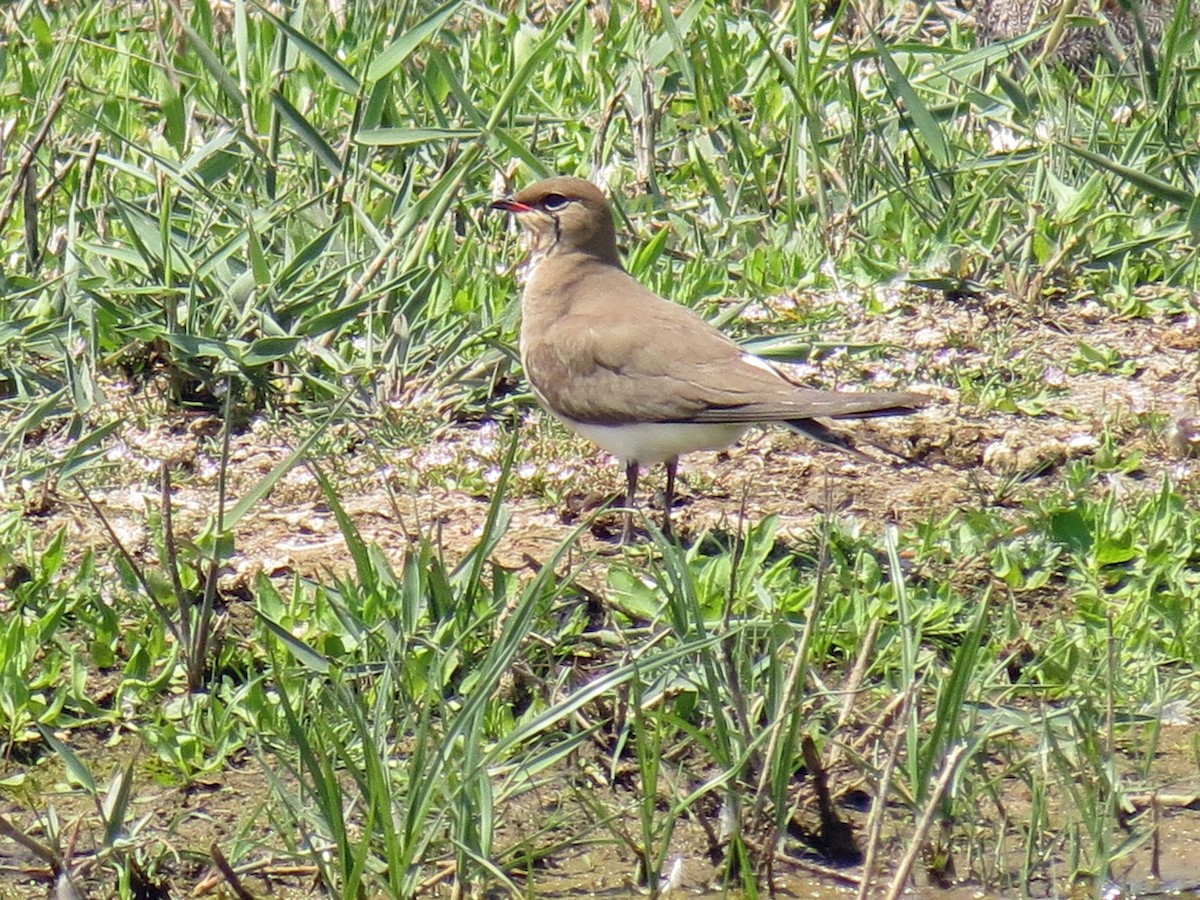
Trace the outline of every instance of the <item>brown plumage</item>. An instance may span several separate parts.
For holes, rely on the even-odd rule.
[[[1051,21],[1063,5],[1063,0],[979,0],[976,9],[977,31],[982,43],[994,43],[1017,37]],[[1110,45],[1104,27],[1068,26],[1055,49],[1054,56],[1075,69],[1086,70],[1093,66],[1098,52]],[[1078,0],[1074,13],[1078,15],[1100,15],[1110,24],[1124,54],[1135,52],[1138,46],[1137,26],[1134,13],[1122,7],[1119,0]],[[1146,36],[1151,44],[1157,44],[1174,12],[1174,3],[1167,0],[1135,0],[1137,15],[1141,16]],[[1033,53],[1041,52],[1044,43],[1040,40],[1029,46]]]
[[[750,424],[778,421],[823,442],[845,447],[845,441],[820,420],[908,413],[926,404],[926,396],[907,392],[858,393],[816,390],[798,384],[769,363],[751,355],[691,310],[656,295],[634,280],[620,264],[611,212],[603,194],[593,183],[578,178],[558,177],[542,181],[492,206],[515,215],[527,233],[530,255],[522,296],[521,359],[538,402],[573,429],[626,462],[627,509],[633,506],[639,464],[667,463],[668,475],[665,532],[670,530],[669,516],[678,456],[696,449],[721,449],[737,440]],[[627,516],[624,538],[629,536],[631,521]]]

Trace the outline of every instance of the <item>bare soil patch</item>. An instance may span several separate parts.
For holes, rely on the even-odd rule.
[[[848,343],[896,346],[888,365],[916,373],[908,377],[936,399],[929,409],[901,418],[838,424],[879,464],[868,464],[779,429],[755,430],[727,453],[689,455],[681,462],[682,497],[675,515],[685,539],[707,529],[733,531],[744,504],[747,520],[777,514],[784,539],[802,537],[821,514],[858,518],[870,530],[886,522],[935,517],[962,506],[1012,505],[1029,492],[1052,486],[1063,462],[1092,454],[1106,440],[1141,462],[1131,471],[1110,476],[1118,490],[1152,489],[1167,472],[1183,489],[1194,485],[1200,466],[1169,444],[1170,423],[1195,411],[1200,397],[1200,314],[1122,320],[1095,304],[1050,309],[1041,318],[1004,307],[991,311],[944,300],[922,304],[904,319],[865,319],[840,337]],[[492,464],[480,454],[480,425],[442,427],[402,453],[364,449],[360,435],[347,431],[344,449],[321,461],[365,539],[377,543],[397,561],[419,535],[435,533],[450,554],[472,547],[491,497],[487,490],[456,487],[453,472]],[[153,409],[114,384],[115,405],[142,407],[114,437],[112,482],[91,492],[128,548],[147,551],[146,515],[159,506],[158,465],[164,459],[180,469],[172,499],[180,533],[199,528],[213,511],[217,471],[214,418]],[[623,495],[623,474],[615,461],[532,412],[535,462],[522,467],[505,501],[514,522],[496,554],[506,566],[542,558],[569,535],[582,516]],[[295,467],[237,527],[238,577],[252,572],[317,574],[349,564],[335,520],[312,472]],[[952,385],[956,373],[988,368],[1002,350],[1005,359],[1019,359],[1047,388],[1036,400],[1042,412],[971,412]],[[233,439],[230,493],[234,501],[288,455],[303,435],[259,421]],[[75,546],[110,542],[86,506],[59,496],[52,507],[39,511],[48,531],[68,526]],[[1118,374],[1066,371],[1081,342],[1112,348],[1128,365]],[[879,375],[879,367],[834,356],[813,365],[814,384],[848,384],[847,375]],[[616,515],[583,534],[582,550],[610,546]],[[656,468],[640,484],[639,504],[652,508],[661,500],[662,472]],[[558,497],[538,488],[547,459],[558,474]],[[502,439],[493,431],[485,440],[494,463]]]

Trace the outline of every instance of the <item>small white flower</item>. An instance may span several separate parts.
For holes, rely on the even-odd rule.
[[[683,864],[683,859],[682,855],[676,855],[672,861],[669,870],[663,874],[662,878],[661,893],[665,894],[678,888],[682,884]]]
[[[789,367],[789,372],[797,378],[801,379],[812,378],[818,374],[818,370],[815,366],[805,363],[797,363]]]
[[[475,450],[482,453],[490,453],[494,451],[496,447],[499,429],[495,422],[487,422],[477,429],[472,436],[472,443]]]
[[[947,368],[953,365],[959,361],[962,353],[957,349],[953,348],[943,348],[935,353],[932,358],[932,362],[935,368]]]
[[[439,444],[435,444],[427,449],[420,457],[417,461],[418,468],[425,469],[447,465],[453,461],[453,455],[449,449]]]
[[[1099,446],[1100,442],[1093,435],[1080,433],[1072,436],[1068,439],[1067,444],[1068,448],[1077,452],[1092,450]]]
[[[911,340],[912,345],[919,348],[924,348],[931,349],[939,346],[944,343],[944,336],[939,329],[932,327],[925,327],[920,329],[912,335]]]
[[[728,802],[723,802],[720,808],[718,816],[718,839],[723,842],[727,840],[735,831],[737,823],[737,817],[736,804]]]
[[[1025,140],[1017,136],[1008,126],[993,124],[989,124],[988,129],[991,151],[995,153],[1007,153],[1015,151],[1027,145]]]

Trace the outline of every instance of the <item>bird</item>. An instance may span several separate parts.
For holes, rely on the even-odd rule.
[[[915,392],[842,392],[805,387],[770,362],[750,353],[689,308],[654,293],[632,277],[621,264],[613,216],[604,192],[589,180],[569,175],[546,178],[491,204],[492,208],[512,215],[523,229],[529,254],[522,276],[519,354],[527,381],[540,405],[580,435],[621,460],[625,464],[626,488],[621,545],[631,541],[639,467],[666,464],[666,485],[662,534],[672,539],[671,516],[679,456],[690,452],[723,449],[733,444],[754,424],[779,422],[819,442],[854,451],[847,441],[820,420],[908,414],[926,405],[929,397]]]
[[[1200,455],[1200,416],[1184,414],[1173,418],[1168,428],[1167,436],[1170,447],[1180,456],[1194,458]]]
[[[1132,4],[1114,0],[1079,0],[1069,12],[1085,17],[1100,18],[1107,25],[1093,26],[1069,26],[1063,29],[1051,56],[1079,73],[1094,71],[1097,56],[1102,53],[1112,53],[1116,50],[1139,59],[1143,40],[1152,48],[1157,48],[1172,18],[1176,4],[1170,0],[1144,0]],[[975,8],[976,27],[982,44],[991,44],[1011,39],[1027,33],[1044,22],[1055,20],[1064,5],[1063,0],[979,0]],[[1030,54],[1042,54],[1044,40],[1038,40],[1027,48]],[[1117,41],[1114,46],[1107,33],[1109,27]]]

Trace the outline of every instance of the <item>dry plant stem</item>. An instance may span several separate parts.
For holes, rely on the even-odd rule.
[[[82,816],[74,820],[69,835],[63,862],[65,870],[71,868],[83,822]],[[103,818],[104,815],[104,809],[98,804],[98,810]]]
[[[407,234],[401,232],[394,234],[392,238],[375,256],[360,276],[351,286],[342,302],[343,305],[350,305],[357,301],[367,287],[383,269],[407,238]],[[332,330],[318,338],[318,343],[325,348],[331,346],[342,333],[337,330]]]
[[[17,171],[4,204],[0,211],[0,232],[7,225],[17,198],[24,188],[37,154],[47,138],[51,127],[63,105],[70,82],[70,78],[63,78],[59,84],[54,97],[39,130],[27,147],[18,166]]]
[[[620,106],[620,93],[616,93],[607,103],[596,130],[596,136],[593,146],[591,164],[593,171],[600,171],[604,166],[607,136],[614,118]]]
[[[758,854],[772,858],[793,867],[857,888],[862,889],[863,885],[862,879],[848,873],[844,870],[819,864],[803,858],[791,855],[782,850],[776,849],[766,846],[761,842],[746,835],[746,844]]]
[[[215,842],[210,847],[210,855],[214,864],[220,871],[233,894],[240,900],[255,900],[255,895],[245,888],[236,872],[228,862]]]
[[[841,824],[833,807],[832,797],[828,785],[828,767],[824,765],[816,749],[815,742],[806,735],[801,742],[803,760],[810,776],[817,799],[819,813],[821,820],[822,833],[827,836],[831,826]]]
[[[36,857],[46,862],[53,872],[59,872],[63,865],[62,860],[53,847],[41,843],[30,837],[11,823],[7,817],[0,815],[0,835],[8,838],[23,847]]]
[[[46,203],[51,194],[55,192],[79,162],[79,156],[72,156],[67,158],[54,172],[45,185],[37,188],[37,203]]]
[[[834,728],[834,733],[840,732],[848,722],[861,686],[871,662],[882,623],[880,619],[874,618],[870,622],[857,658],[842,688],[843,700]],[[874,726],[867,728],[854,745],[863,747],[872,734],[887,727],[890,722],[903,713],[897,711],[905,708],[915,694],[911,691],[894,699],[885,710],[881,721]],[[831,769],[839,760],[844,751],[842,742],[835,742],[829,754],[827,764]],[[827,497],[832,501],[831,486],[827,484]],[[827,532],[822,544],[822,554],[827,543]],[[894,765],[894,755],[891,760]]]
[[[884,900],[897,900],[903,893],[914,863],[926,841],[942,798],[966,754],[966,745],[958,744],[950,750],[943,761],[942,770],[933,788],[903,856],[900,860]]]
[[[80,186],[76,193],[81,198],[83,205],[87,206],[86,199],[89,195],[91,188],[91,183],[100,146],[99,136],[93,136],[88,143],[88,150],[80,176]]]
[[[1161,812],[1162,808],[1181,809],[1186,809],[1194,811],[1200,811],[1200,793],[1192,793],[1188,794],[1161,792],[1154,791],[1149,793],[1127,794],[1124,799],[1135,809],[1157,808]]]
[[[166,565],[180,611],[180,629],[182,636],[182,646],[191,648],[192,643],[190,605],[188,598],[184,591],[179,574],[178,561],[173,524],[173,518],[169,469],[167,462],[163,461],[160,465],[160,503],[162,509]]]
[[[77,477],[73,477],[73,482],[99,520],[115,546],[130,568],[156,613],[167,626],[175,640],[182,645],[182,640],[178,627],[169,613],[156,598],[147,579],[141,569],[121,541],[104,514]]]
[[[1055,16],[1050,30],[1043,41],[1042,49],[1034,63],[1035,67],[1045,64],[1048,59],[1052,59],[1054,54],[1061,42],[1066,28],[1067,17],[1073,14],[1077,5],[1076,0],[1066,0],[1058,10]],[[1031,20],[1030,24],[1031,28],[1034,24]]]
[[[721,642],[722,659],[739,729],[747,746],[753,746],[753,736],[750,724],[750,718],[734,654],[734,640],[731,636],[731,619],[737,591],[737,575],[745,547],[745,533],[746,511],[750,487],[744,484],[739,507],[728,589],[722,614],[722,629],[727,636]],[[758,751],[752,750],[743,764],[739,776],[744,777],[746,772],[757,768],[761,774],[768,768],[762,764],[764,758]],[[734,790],[727,790],[723,803],[732,804],[732,809],[738,809],[741,803]],[[751,822],[758,822],[759,809],[757,803]],[[735,827],[738,832],[744,831],[744,823],[740,823]],[[735,815],[735,820],[741,818]]]
[[[1152,813],[1152,842],[1151,865],[1151,876],[1162,883],[1161,860],[1161,806],[1158,799],[1155,793],[1151,807]]]
[[[876,735],[886,730],[898,718],[904,716],[909,700],[909,695],[905,694],[894,697],[885,708],[875,722],[866,726],[861,734],[849,745],[860,753],[874,740]],[[918,686],[923,684],[923,678],[916,682]]]
[[[858,900],[865,900],[872,881],[875,867],[881,852],[882,831],[890,786],[901,747],[905,744],[905,729],[897,729],[892,738],[887,757],[881,770],[874,800],[868,822],[868,832],[863,867],[862,881],[859,889]],[[900,702],[895,718],[903,717],[906,713],[908,706],[915,700],[922,681],[918,681],[906,692],[898,698]]]
[[[861,686],[872,659],[882,620],[874,617],[869,624],[867,633],[863,636],[862,647],[848,676],[841,690],[843,694],[843,701],[834,727],[840,729],[848,722]]]
[[[24,232],[26,252],[26,271],[31,274],[36,272],[41,258],[38,239],[38,193],[36,183],[36,171],[32,167],[25,173],[23,202],[24,218]]]
[[[842,688],[843,700],[832,733],[840,733],[849,720],[861,686],[872,659],[882,620],[877,618],[871,620],[863,640],[862,647]],[[843,744],[839,741],[834,743],[828,755],[827,765],[831,768],[839,761],[843,751]]]
[[[239,879],[250,874],[257,875],[269,883],[271,878],[279,878],[296,876],[303,877],[312,877],[318,873],[317,867],[312,865],[274,865],[270,858],[265,858],[230,868]],[[219,870],[215,872],[210,870],[194,887],[191,893],[194,897],[203,896],[213,892],[225,881],[224,873]]]
[[[644,62],[638,69],[642,74],[640,88],[640,109],[626,97],[626,112],[634,139],[634,154],[637,182],[650,194],[658,194],[655,176],[655,153],[656,141],[655,137],[661,112],[655,101],[654,85],[650,66]]]
[[[0,879],[11,875],[34,882],[50,884],[56,880],[55,872],[49,866],[36,866],[32,864],[25,865],[0,865]]]

